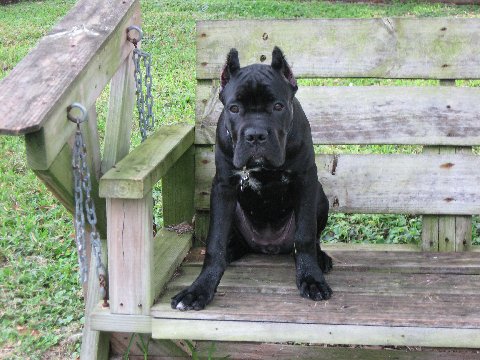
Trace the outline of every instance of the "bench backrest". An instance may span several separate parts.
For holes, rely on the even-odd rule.
[[[197,23],[196,184],[195,206],[198,211],[208,211],[211,180],[214,172],[212,146],[215,142],[215,125],[223,106],[218,99],[218,80],[228,50],[233,47],[238,48],[241,66],[261,62],[270,63],[272,49],[276,45],[282,48],[297,80],[333,78],[341,80],[302,81],[297,95],[311,124],[314,144],[361,144],[425,145],[420,153],[386,154],[341,154],[317,156],[318,175],[329,198],[332,210],[352,213],[398,213],[468,215],[480,213],[480,170],[478,156],[472,154],[471,146],[480,145],[480,89],[475,87],[453,87],[456,79],[480,79],[480,19],[427,18],[423,19],[401,18],[381,19],[256,20],[250,21],[210,21]],[[340,78],[426,79],[431,81],[404,81],[399,85],[392,81],[376,81],[383,85],[367,86],[305,86],[309,83],[346,83]]]

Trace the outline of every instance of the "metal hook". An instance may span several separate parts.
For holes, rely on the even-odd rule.
[[[67,107],[67,119],[77,124],[79,124],[85,121],[87,117],[87,111],[85,107],[81,104],[77,102],[73,103]],[[80,112],[80,116],[76,117],[71,114],[72,109],[78,109]]]
[[[142,39],[143,37],[143,32],[139,26],[133,25],[131,26],[129,26],[126,31],[127,31],[127,41],[129,41],[136,46]],[[138,32],[138,38],[131,38],[129,33],[133,30],[134,30]]]

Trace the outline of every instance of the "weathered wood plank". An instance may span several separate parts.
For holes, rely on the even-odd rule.
[[[117,199],[107,198],[107,215],[108,221],[107,228],[109,280],[110,307],[112,313],[129,314],[136,315],[149,313],[149,309],[153,301],[151,276],[154,268],[153,259],[152,210],[152,200],[151,193],[147,193],[143,199]]]
[[[113,77],[111,81],[109,103],[109,108],[105,132],[104,156],[102,160],[102,173],[104,174],[109,170],[120,160],[129,153],[130,147],[130,140],[133,117],[133,110],[135,89],[133,75],[134,67],[132,59],[129,55],[121,65]]]
[[[341,246],[331,246],[322,244],[322,248],[333,258],[335,272],[343,271],[366,272],[364,271],[422,274],[449,274],[480,275],[480,253],[435,253],[416,251],[407,251],[408,247],[402,247],[400,251],[395,251],[395,245],[389,245],[379,246],[379,250],[371,250],[379,245],[365,247],[362,243],[355,247],[345,246],[348,248],[343,250]],[[232,263],[228,267],[284,268],[293,268],[293,257],[289,255],[268,256],[256,254],[250,254]],[[192,266],[202,266],[204,255],[204,248],[193,248],[185,259],[185,265]]]
[[[455,251],[456,239],[456,229],[455,222],[456,218],[453,216],[448,216],[442,215],[438,217],[438,251],[442,252],[451,251]],[[443,147],[439,147],[439,154],[451,154],[455,153],[455,147],[445,147],[441,146]]]
[[[148,344],[148,360],[171,360],[176,359],[191,360],[192,358],[191,354],[186,353],[178,344],[184,342],[178,340],[174,341],[170,340],[152,340],[150,334],[145,335],[141,335],[145,344]],[[127,353],[128,355],[128,360],[145,360],[145,355],[139,346],[129,346],[131,338],[134,335],[133,343],[135,344],[140,343],[139,338],[139,334],[121,333],[112,334],[111,341],[112,355],[115,355],[110,360],[116,360],[125,359]]]
[[[327,87],[308,86],[299,88],[297,96],[310,122],[313,141],[317,144],[410,144],[433,145],[480,145],[480,125],[478,119],[480,111],[480,88],[457,88],[434,86],[425,87],[395,86]],[[216,123],[223,107],[218,97],[218,87],[202,83],[197,86],[196,121],[196,144],[214,144]]]
[[[422,218],[422,242],[424,250],[445,252],[446,251],[467,251],[471,243],[471,232],[472,224],[471,216],[431,216],[427,215]],[[427,146],[423,148],[423,153],[432,154],[448,154],[457,153],[471,154],[471,147]],[[454,79],[440,79],[440,85],[444,88],[452,89],[457,84]]]
[[[282,48],[297,77],[355,77],[456,79],[480,77],[480,36],[480,23],[479,19],[454,18],[379,18],[375,19],[326,19],[209,21],[197,22],[197,79],[219,78],[228,51],[233,47],[239,49],[240,63],[244,65],[261,62],[262,55],[265,63],[270,63],[272,49],[276,45]]]
[[[233,360],[262,360],[266,359],[287,360],[295,359],[310,360],[328,359],[331,360],[343,360],[347,359],[354,360],[476,360],[478,357],[478,351],[472,350],[463,350],[429,349],[389,348],[381,349],[377,347],[335,347],[322,345],[306,344],[274,344],[262,343],[240,342],[235,343],[234,342],[215,342],[215,357],[220,359],[227,358]],[[207,354],[213,342],[203,341],[197,341],[195,348],[198,354]]]
[[[480,280],[480,275],[469,275],[445,273],[438,274],[426,273],[400,273],[372,272],[359,269],[356,274],[351,269],[333,272],[327,276],[330,286],[335,289],[336,293],[346,293],[356,296],[364,295],[367,297],[371,295],[378,296],[403,296],[414,295],[418,297],[429,296],[443,296],[447,292],[449,296],[458,295],[470,295],[479,296],[480,292],[475,283]],[[290,266],[280,267],[230,267],[223,276],[218,291],[224,293],[241,293],[260,294],[290,295],[294,298],[299,294],[294,280],[295,276],[295,268],[292,262]],[[178,291],[191,284],[200,272],[201,268],[197,266],[183,266],[179,271],[182,276],[176,278],[168,285],[168,289]]]
[[[209,226],[209,220],[210,218],[209,211],[205,211],[197,210],[195,213],[194,229],[195,233],[195,239],[194,246],[198,247],[201,246],[206,246],[206,239],[208,234]],[[195,198],[194,202],[196,200],[196,196]]]
[[[60,107],[64,113],[66,106],[60,106],[63,101],[68,105],[74,101],[65,99],[81,90],[89,99],[98,97],[93,95],[101,91],[116,69],[115,64],[121,64],[134,45],[126,46],[125,24],[139,9],[139,1],[127,0],[119,4],[112,2],[99,2],[93,3],[87,0],[82,0],[64,17],[10,73],[0,84],[1,93],[11,95],[2,100],[1,111],[3,115],[0,121],[0,133],[21,134],[38,131],[46,120]],[[88,109],[92,102],[84,104]],[[76,96],[72,96],[76,101],[81,100]],[[85,89],[78,89],[89,83]],[[24,99],[20,103],[17,99]]]
[[[87,286],[85,309],[85,323],[83,329],[82,341],[80,358],[83,360],[109,360],[109,344],[110,334],[105,332],[101,332],[95,329],[92,325],[92,315],[98,306],[102,307],[102,305],[98,305],[100,298],[100,289],[96,271],[96,265],[95,260],[89,253],[89,274]],[[106,263],[107,257],[107,251],[106,240],[101,240],[102,246],[102,261]],[[89,242],[88,246],[91,246]]]
[[[140,199],[151,190],[154,185],[189,148],[193,144],[194,136],[193,127],[181,125],[174,125],[170,126],[165,126],[161,128],[144,142],[137,147],[103,176],[100,182],[100,196],[113,198],[136,199]]]
[[[151,317],[147,315],[115,314],[111,312],[110,308],[103,308],[100,302],[95,308],[90,315],[90,324],[91,328],[97,331],[114,332],[143,333],[151,333]]]
[[[352,346],[348,347],[342,346],[327,346],[323,344],[317,345],[311,343],[305,344],[293,344],[280,343],[274,344],[268,343],[195,341],[194,343],[196,354],[203,360],[207,360],[212,347],[214,347],[214,359],[245,360],[245,359],[254,360],[275,359],[284,360],[290,360],[294,359],[311,360],[327,359],[332,360],[343,360],[347,359],[356,360],[478,360],[478,350],[468,349],[444,349],[395,347],[380,348],[376,346]],[[162,340],[152,339],[149,344],[149,360],[191,359],[192,355],[183,355],[173,352],[166,355],[165,350],[171,348]],[[118,334],[118,336],[112,336],[112,355],[124,356],[131,334]],[[144,356],[139,349],[131,349],[129,360],[144,360]],[[175,342],[171,341],[172,347]],[[116,357],[111,359],[120,360]],[[176,342],[183,342],[181,339]]]
[[[329,200],[332,211],[359,213],[399,213],[422,214],[456,214],[467,215],[480,213],[480,196],[478,184],[480,173],[477,156],[457,154],[441,155],[412,154],[366,155],[317,155],[316,160],[319,179],[323,186]],[[196,170],[195,207],[200,210],[209,210],[210,186],[214,173],[214,154],[208,149],[200,154],[198,152],[195,163]]]
[[[334,261],[334,270],[327,275],[327,280],[334,290],[333,298],[323,302],[315,302],[300,297],[294,281],[295,275],[294,262],[291,256],[271,256],[251,255],[230,265],[227,269],[219,285],[216,296],[207,309],[200,312],[179,312],[170,308],[170,297],[193,281],[201,269],[201,262],[186,262],[159,301],[151,308],[153,337],[181,338],[241,341],[297,341],[340,344],[475,347],[480,346],[480,311],[477,305],[480,270],[477,254],[469,253],[460,254],[413,252],[360,253],[352,251],[330,251]],[[470,336],[455,344],[448,340],[449,336]],[[460,275],[464,268],[469,274],[469,266],[475,267],[475,275]],[[333,333],[340,334],[340,329],[344,331],[342,340],[339,336],[330,337]],[[330,329],[324,334],[318,335],[322,328]],[[190,331],[182,324],[188,324],[194,330]],[[419,273],[407,273],[416,270],[420,264]],[[247,328],[251,329],[254,335],[250,336]],[[433,335],[424,337],[424,331]],[[401,333],[394,332],[403,328]],[[199,329],[206,333],[201,335]]]
[[[174,225],[179,224],[184,222],[191,223],[194,215],[194,202],[195,174],[194,163],[195,149],[192,145],[178,160],[165,175],[162,179],[163,218],[164,222],[164,226]]]
[[[161,229],[155,237],[153,246],[154,252],[153,258],[154,264],[153,263],[154,270],[151,277],[152,283],[152,304],[154,298],[158,296],[163,289],[165,285],[170,279],[187,254],[192,244],[192,234],[184,234],[180,235],[173,231],[169,231],[165,229]]]
[[[32,169],[47,169],[74,130],[75,125],[66,119],[66,107],[74,102],[80,102],[87,108],[91,107],[117,70],[131,52],[133,45],[126,40],[126,27],[140,22],[140,2],[131,0],[119,5],[111,3],[100,7],[91,5],[90,1],[83,1],[67,17],[66,23],[62,22],[50,35],[44,38],[34,52],[18,65],[4,81],[1,86],[5,93],[11,93],[12,86],[22,93],[10,98],[22,98],[21,107],[14,101],[6,103],[2,109],[7,115],[5,122],[10,124],[5,132],[18,134],[28,132],[26,136],[28,164]],[[39,69],[35,72],[28,72],[32,68]],[[23,89],[30,89],[27,93]]]
[[[339,242],[333,243],[325,243],[321,243],[322,250],[332,251],[330,250],[339,251],[365,251],[400,252],[414,252],[421,251],[421,248],[415,244],[391,244],[387,243],[383,244],[369,243],[343,243]]]
[[[463,329],[420,327],[363,326],[346,325],[303,324],[266,322],[218,321],[211,320],[205,321],[198,321],[174,319],[153,318],[152,323],[152,338],[168,338],[180,339],[189,338],[200,340],[276,342],[298,342],[334,344],[386,345],[405,346],[430,346],[460,348],[478,348],[480,343],[480,329]]]
[[[73,176],[71,167],[72,159],[72,153],[70,145],[66,143],[48,169],[44,170],[34,170],[35,174],[39,178],[70,213],[73,213],[74,209],[73,180]]]

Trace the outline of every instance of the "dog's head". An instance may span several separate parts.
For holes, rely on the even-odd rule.
[[[220,98],[224,106],[223,118],[226,132],[231,136],[234,149],[233,164],[237,169],[254,167],[277,168],[285,163],[287,135],[293,124],[293,101],[297,88],[296,80],[280,49],[275,47],[272,53],[272,60],[271,65],[255,64],[240,68],[237,49],[232,49],[229,53],[221,75],[221,83]]]

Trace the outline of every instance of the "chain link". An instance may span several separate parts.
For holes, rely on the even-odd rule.
[[[75,223],[75,237],[78,253],[80,273],[80,279],[83,284],[88,280],[88,269],[86,249],[86,225],[85,218],[90,226],[90,242],[92,249],[92,258],[95,261],[97,274],[100,286],[100,294],[104,301],[104,305],[108,306],[107,299],[108,295],[107,290],[107,284],[106,269],[101,258],[102,251],[100,237],[96,227],[97,220],[94,201],[91,195],[91,180],[87,157],[87,149],[81,131],[80,124],[87,119],[87,113],[85,108],[77,102],[67,108],[68,115],[68,119],[76,123],[77,127],[75,137],[72,155],[72,163],[74,183],[74,189],[75,211],[74,215]],[[74,108],[78,108],[82,113],[81,117],[73,117],[70,111]]]
[[[153,112],[153,105],[152,86],[153,82],[151,72],[151,55],[137,47],[143,36],[143,31],[137,26],[131,26],[127,28],[127,40],[131,42],[134,46],[132,58],[134,63],[134,76],[136,91],[136,104],[139,116],[139,126],[142,142],[145,141],[148,135],[148,131],[153,131],[155,124],[155,120]],[[153,222],[153,234],[156,235],[157,231],[157,227],[154,217]],[[138,34],[138,38],[129,36],[131,31],[136,31]],[[145,77],[142,76],[142,63],[145,70]],[[153,199],[153,206],[155,206],[155,199]],[[143,90],[144,86],[145,84],[145,95]]]
[[[153,111],[152,81],[151,68],[151,55],[137,47],[138,43],[142,39],[143,34],[140,28],[136,26],[132,26],[127,29],[127,40],[133,43],[135,47],[132,56],[134,64],[134,75],[136,90],[136,104],[139,115],[139,126],[142,142],[147,138],[147,132],[153,130],[155,121]],[[131,38],[129,33],[132,29],[139,33],[139,38]],[[145,76],[142,75],[142,63],[145,70]],[[145,94],[144,91],[144,85],[145,87]]]

